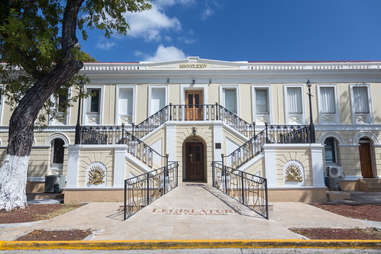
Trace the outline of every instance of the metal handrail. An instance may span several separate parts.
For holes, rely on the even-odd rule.
[[[168,162],[166,166],[162,167],[134,177],[124,180],[124,202],[123,206],[124,220],[130,217],[142,209],[150,204],[157,199],[166,194],[178,186],[178,164],[177,160],[172,162]]]

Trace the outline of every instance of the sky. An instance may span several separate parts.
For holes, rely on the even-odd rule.
[[[88,30],[89,36],[88,41],[81,41],[82,49],[94,57],[97,61],[110,62],[168,61],[182,59],[188,56],[197,56],[201,58],[231,61],[317,61],[340,60],[381,60],[381,0],[195,0],[153,0],[151,9],[140,13],[126,14],[130,29],[125,36],[114,35],[109,39],[105,38],[102,32],[95,30]]]

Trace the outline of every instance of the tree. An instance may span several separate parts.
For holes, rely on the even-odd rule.
[[[139,12],[151,7],[150,0],[40,0],[33,1],[26,0],[3,0],[0,4],[0,59],[6,64],[2,66],[3,79],[1,83],[7,82],[4,93],[16,94],[16,104],[9,123],[8,141],[7,152],[0,171],[0,209],[11,210],[18,207],[26,207],[26,196],[25,191],[29,158],[34,137],[34,124],[40,111],[46,104],[51,95],[58,92],[63,87],[76,84],[80,84],[85,80],[77,74],[83,66],[77,34],[82,35],[83,39],[87,39],[86,29],[101,29],[107,38],[113,33],[126,34],[129,27],[124,16],[128,12]]]

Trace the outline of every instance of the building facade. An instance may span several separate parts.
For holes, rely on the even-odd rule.
[[[58,102],[66,98],[51,98],[58,101],[56,117],[48,122],[48,127],[35,129],[35,140],[30,158],[28,173],[28,191],[42,191],[46,175],[64,175],[66,179],[65,198],[66,202],[76,202],[96,200],[120,200],[123,180],[163,166],[167,160],[179,162],[179,181],[197,181],[212,184],[215,172],[212,165],[213,161],[222,161],[225,165],[268,178],[270,200],[308,201],[323,199],[325,190],[324,177],[327,167],[336,167],[345,187],[354,188],[359,180],[367,178],[379,179],[381,174],[381,102],[377,97],[381,92],[381,62],[230,62],[189,57],[181,61],[153,63],[86,63],[81,72],[89,77],[90,82],[83,88],[92,95],[66,109]],[[11,110],[2,97],[1,110],[1,149],[5,155],[8,127]],[[311,81],[311,104],[308,95],[307,80]],[[68,97],[78,94],[77,90],[68,90]],[[310,126],[311,114],[314,128]]]

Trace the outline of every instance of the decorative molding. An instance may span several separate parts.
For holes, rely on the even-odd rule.
[[[304,185],[304,168],[302,164],[299,161],[295,160],[290,160],[284,165],[283,169],[284,181],[283,181],[285,185]]]
[[[46,136],[45,143],[46,145],[51,146],[51,143],[54,139],[59,138],[63,140],[66,146],[70,144],[70,138],[64,133],[55,133],[51,135],[47,137]]]
[[[92,162],[88,167],[86,171],[86,183],[87,187],[105,187],[107,184],[107,169],[105,165],[101,162]]]
[[[340,144],[345,144],[343,136],[340,133],[330,131],[322,133],[319,137],[318,143],[324,145],[325,140],[330,137],[334,137],[338,142],[340,146]]]

